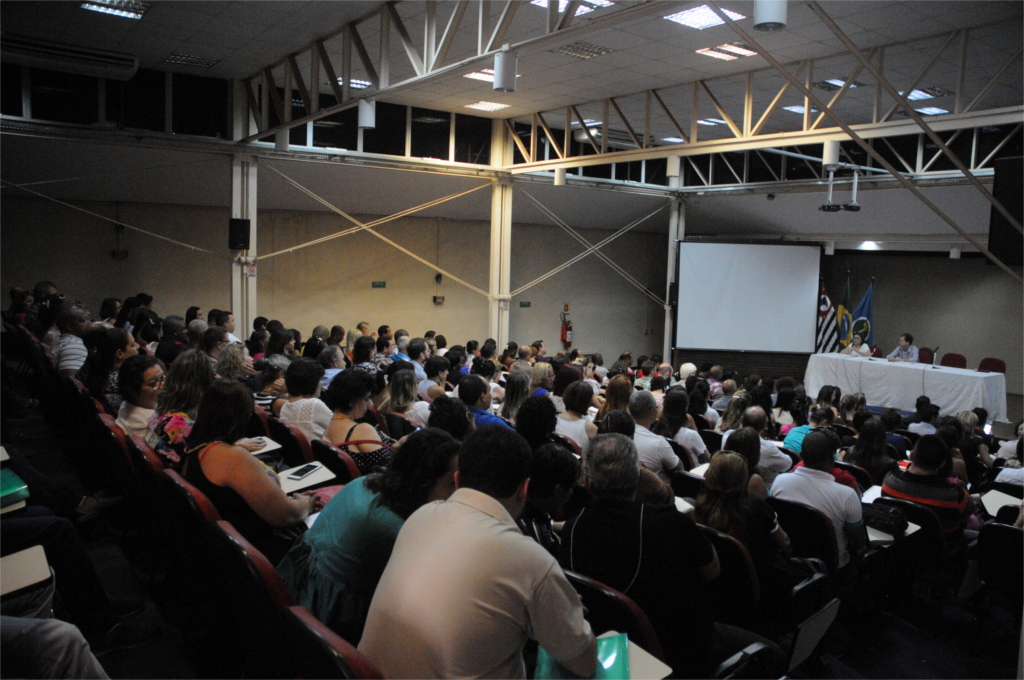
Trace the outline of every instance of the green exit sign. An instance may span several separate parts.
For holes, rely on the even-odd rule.
[[[386,282],[384,281],[373,281],[372,284],[372,288],[375,289],[381,289],[386,288]]]
[[[522,308],[528,308],[532,305],[530,301],[520,301],[519,306]]]

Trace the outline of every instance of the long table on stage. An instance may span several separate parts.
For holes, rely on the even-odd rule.
[[[895,408],[912,411],[918,396],[925,395],[941,407],[941,415],[953,415],[960,411],[983,407],[988,411],[990,420],[1005,420],[1007,412],[1005,375],[998,373],[903,362],[890,362],[883,358],[863,358],[835,353],[810,355],[804,381],[807,394],[812,400],[823,385],[837,385],[844,394],[863,392],[869,405]]]

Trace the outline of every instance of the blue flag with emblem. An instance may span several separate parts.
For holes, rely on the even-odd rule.
[[[872,304],[873,290],[873,281],[864,296],[852,315],[853,319],[852,324],[852,333],[860,335],[864,344],[874,347],[873,338],[873,308]]]

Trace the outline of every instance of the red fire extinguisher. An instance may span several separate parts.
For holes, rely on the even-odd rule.
[[[569,317],[569,306],[567,302],[564,306],[564,312],[560,314],[561,322],[561,341],[565,349],[571,348],[572,342],[572,323]]]

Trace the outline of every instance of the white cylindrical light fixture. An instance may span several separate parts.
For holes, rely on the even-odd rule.
[[[840,148],[839,141],[826,141],[823,145],[823,151],[822,162],[825,170],[833,171],[839,168],[839,152]]]
[[[564,186],[566,183],[566,168],[556,168],[554,171],[554,186]]]
[[[787,4],[786,0],[755,0],[754,17],[753,29],[761,31],[774,31],[784,29],[787,23]]]
[[[361,129],[375,129],[375,100],[361,99],[358,103],[358,127]]]
[[[825,255],[831,256],[835,254],[835,241],[827,241],[825,245]]]
[[[671,156],[666,159],[667,163],[666,175],[669,177],[679,177],[681,173],[681,157],[675,156]]]
[[[517,52],[509,50],[506,48],[496,53],[494,59],[494,71],[493,90],[503,92],[513,92],[516,90]]]
[[[961,249],[957,246],[953,245],[950,250],[950,259],[961,259]]]

